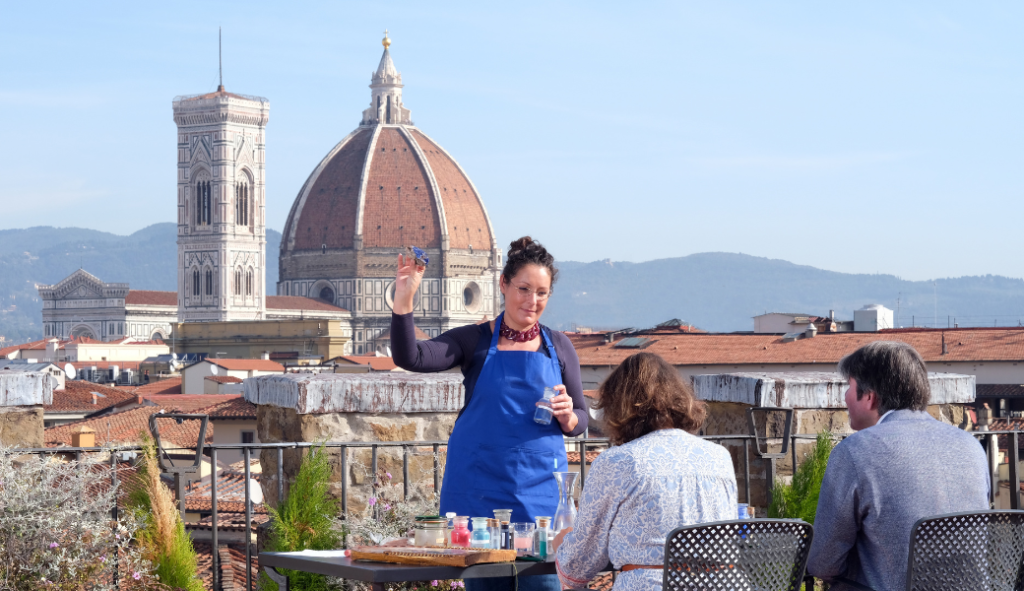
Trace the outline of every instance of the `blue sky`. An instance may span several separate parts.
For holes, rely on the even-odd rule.
[[[268,224],[279,231],[302,183],[326,152],[355,126],[369,101],[369,77],[380,58],[382,30],[391,30],[393,57],[406,85],[404,98],[417,124],[459,160],[482,193],[502,245],[527,232],[547,244],[559,259],[640,261],[710,251],[741,252],[846,272],[884,272],[912,279],[992,273],[1024,278],[1018,223],[1024,213],[1024,3],[930,2],[787,3],[719,2],[402,3],[182,2],[168,3],[8,3],[0,29],[0,229],[45,225],[89,227],[124,234],[174,218],[175,130],[170,111],[174,95],[212,91],[217,85],[217,26],[224,27],[224,80],[227,90],[270,98],[267,155]]]

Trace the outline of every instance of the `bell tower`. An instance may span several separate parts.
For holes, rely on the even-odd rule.
[[[269,115],[269,101],[264,98],[226,92],[222,82],[213,93],[176,97],[172,103],[177,132],[178,322],[207,321],[258,320],[265,318],[266,253],[265,226],[265,130]]]

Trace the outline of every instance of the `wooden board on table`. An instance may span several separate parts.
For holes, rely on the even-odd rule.
[[[515,561],[517,555],[515,550],[468,549],[458,548],[409,547],[376,547],[368,546],[351,549],[351,560],[358,560],[402,564],[467,567],[475,564],[509,562]]]

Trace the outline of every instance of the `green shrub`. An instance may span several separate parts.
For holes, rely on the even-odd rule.
[[[813,525],[815,517],[822,482],[830,454],[836,443],[833,433],[824,430],[817,436],[814,448],[797,468],[789,485],[777,479],[772,490],[772,501],[768,509],[768,516],[775,518],[799,518]]]
[[[321,445],[312,449],[303,459],[294,483],[289,488],[286,500],[275,508],[267,507],[272,519],[271,534],[266,547],[268,551],[288,552],[306,550],[329,550],[341,548],[343,535],[336,527],[336,519],[339,511],[338,501],[329,494],[329,484],[332,471],[325,447]],[[288,576],[290,589],[305,591],[326,591],[333,588],[326,576],[298,571],[282,570]],[[261,573],[259,589],[274,590],[278,587],[266,575]]]

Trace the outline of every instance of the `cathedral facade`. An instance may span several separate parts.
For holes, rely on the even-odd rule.
[[[390,41],[385,35],[383,56],[371,78],[371,103],[355,130],[342,139],[313,170],[295,199],[283,231],[277,294],[313,297],[347,309],[351,314],[353,354],[373,353],[375,340],[388,333],[397,255],[410,246],[421,247],[431,259],[414,304],[418,327],[431,338],[448,329],[493,318],[502,307],[497,285],[503,258],[480,194],[464,170],[452,156],[414,124],[402,98],[403,82],[389,52]]]

